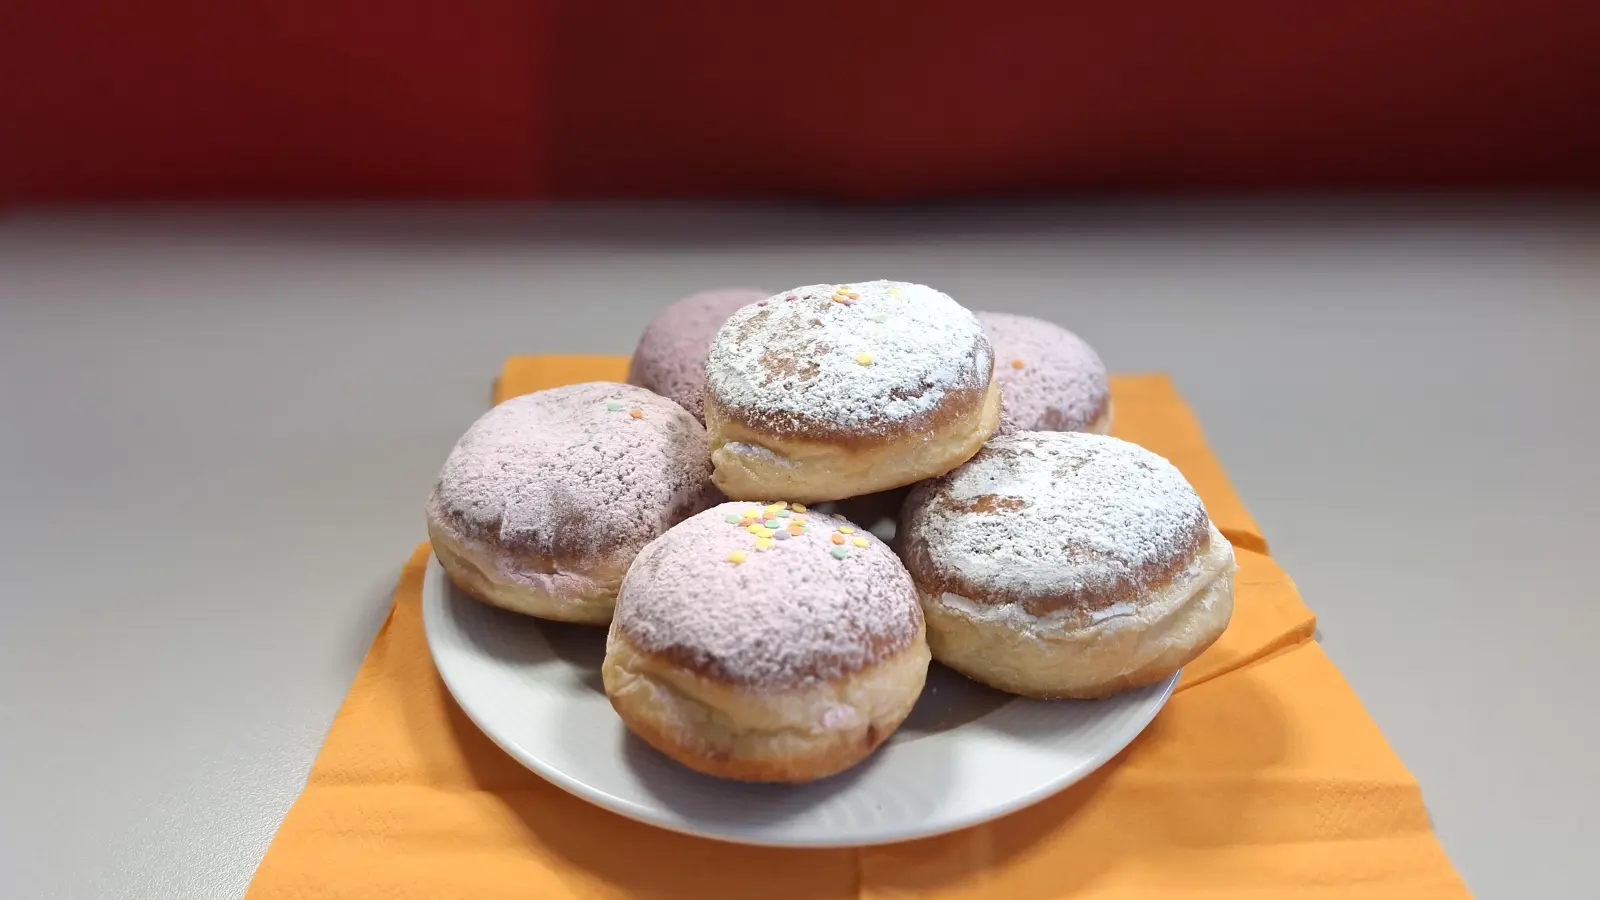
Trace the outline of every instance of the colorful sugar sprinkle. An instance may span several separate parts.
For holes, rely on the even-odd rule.
[[[752,523],[745,528],[749,533],[759,535],[759,533],[764,527],[758,524]]]
[[[1024,361],[1020,359],[1013,359],[1010,364],[1013,369],[1023,369],[1025,365]]]
[[[842,546],[835,546],[830,553],[837,559],[845,559],[849,554],[849,550]]]
[[[775,533],[773,529],[762,526],[754,532],[758,538],[770,538]]]
[[[838,527],[838,531],[842,534],[849,535],[854,533],[855,530],[852,526],[846,525]]]
[[[726,557],[727,561],[735,565],[740,564],[745,561],[745,554],[741,551],[732,551]]]
[[[644,413],[638,409],[634,409],[629,411],[629,415],[634,419],[640,419],[644,418]]]
[[[780,530],[775,532],[774,533],[774,539],[780,541],[789,539],[794,533],[790,530]]]
[[[804,504],[798,503],[794,503],[791,507],[795,513],[803,513],[807,512],[807,508]]]
[[[621,411],[623,407],[622,403],[613,402],[607,403],[606,408],[609,411]]]
[[[787,518],[791,517],[792,513],[787,509],[781,509],[776,512],[776,516],[780,518]]]
[[[774,538],[762,537],[764,538],[758,538],[755,542],[755,546],[757,550],[766,550],[772,547],[774,543]]]
[[[741,524],[743,521],[740,516],[734,514],[730,514],[725,517],[725,521],[729,524]]]
[[[791,525],[788,529],[788,534],[795,536],[799,536],[803,534],[804,530],[803,526],[797,525]]]
[[[863,352],[856,356],[855,361],[862,366],[866,366],[872,364],[873,358],[870,354]]]
[[[845,543],[845,536],[836,533],[831,536],[831,542],[839,546]]]
[[[858,536],[852,539],[852,544],[857,547],[867,547],[869,543],[867,539],[860,536]]]

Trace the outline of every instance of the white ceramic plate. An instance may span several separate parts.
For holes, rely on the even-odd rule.
[[[599,676],[605,629],[540,621],[486,606],[455,589],[436,559],[430,559],[423,587],[424,624],[432,655],[446,685],[469,717],[500,747],[538,774],[582,798],[633,819],[680,832],[740,843],[798,847],[858,846],[914,839],[970,826],[1034,803],[1080,780],[1114,756],[1147,726],[1169,697],[1177,678],[1098,702],[1030,701],[993,691],[935,664],[923,695],[909,718],[873,757],[845,773],[806,786],[756,785],[712,779],[676,764],[630,734],[608,704]]]

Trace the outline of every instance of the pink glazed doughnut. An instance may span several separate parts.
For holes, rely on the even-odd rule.
[[[798,504],[733,502],[714,507],[673,528],[639,553],[622,586],[601,672],[608,698],[628,727],[644,741],[680,763],[707,774],[746,781],[807,782],[841,771],[869,756],[905,719],[922,691],[930,656],[914,583],[889,547],[844,519],[813,512]]]
[[[703,398],[707,361],[713,337],[730,315],[741,307],[766,298],[770,292],[752,288],[722,288],[692,294],[667,306],[646,326],[630,362],[628,383],[644,387],[678,403],[703,423]]]
[[[609,623],[621,581],[637,553],[652,540],[712,502],[708,439],[702,426],[679,405],[636,386],[597,382],[560,387],[514,398],[497,405],[473,424],[448,456],[426,508],[431,547],[455,585],[486,603],[537,617],[594,624]]]
[[[1001,431],[1056,431],[1109,433],[1112,419],[1112,408],[1106,368],[1093,348],[1071,331],[1037,318],[997,312],[977,312],[977,316],[991,342],[995,355],[995,374],[1001,388],[1003,407]]]

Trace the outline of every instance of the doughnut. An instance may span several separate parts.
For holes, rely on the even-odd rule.
[[[899,560],[885,544],[845,520],[812,512],[800,504],[735,502],[718,505],[679,524],[641,550],[623,582],[601,669],[609,701],[631,731],[666,756],[702,773],[736,780],[798,783],[816,780],[846,769],[870,755],[906,718],[921,693],[930,659],[916,588]]]
[[[453,582],[463,591],[491,605],[542,618],[597,624],[609,623],[620,583],[636,553],[670,527],[708,506],[717,496],[709,482],[708,442],[702,426],[679,405],[636,386],[599,382],[560,387],[510,399],[491,409],[473,424],[449,454],[426,506],[429,535],[435,554]]]
[[[1112,406],[1106,368],[1093,348],[1071,331],[1037,318],[997,312],[977,312],[977,316],[994,348],[996,378],[1000,383],[1004,409],[1002,431],[1063,431],[1109,433],[1112,417]]]
[[[994,438],[973,459],[947,476],[914,487],[903,512],[898,539],[903,558],[918,588],[934,658],[971,678],[1004,691],[1039,698],[1097,698],[1166,678],[1219,638],[1230,618],[1235,564],[1232,546],[1211,523],[1202,502],[1178,470],[1160,456],[1119,439],[1086,433],[1020,432]]]
[[[811,285],[786,291],[736,311],[715,335],[708,361],[704,416],[712,447],[713,480],[726,495],[737,500],[784,496],[807,502],[834,500],[891,489],[944,473],[971,457],[998,425],[1000,403],[989,342],[975,316],[939,291],[920,285],[888,280],[848,285]]]
[[[712,339],[720,326],[737,309],[765,298],[768,291],[751,288],[723,288],[695,293],[668,305],[647,325],[631,358],[627,382],[655,392],[680,404],[699,420],[703,421],[703,397],[706,364]]]

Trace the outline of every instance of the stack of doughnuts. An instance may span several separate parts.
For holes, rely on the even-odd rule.
[[[641,338],[627,384],[578,384],[507,400],[479,419],[451,452],[427,505],[429,530],[438,559],[458,588],[481,601],[532,616],[610,626],[601,676],[612,705],[631,732],[693,770],[731,779],[799,783],[830,776],[865,759],[897,729],[921,694],[931,659],[1002,691],[1039,699],[1094,699],[1167,678],[1218,639],[1231,615],[1234,558],[1192,487],[1170,462],[1106,434],[1113,414],[1107,376],[1098,354],[1075,334],[1039,319],[969,311],[935,288],[899,281],[806,285],[767,296],[737,288],[694,295],[667,307]],[[891,544],[843,514],[849,510],[898,520]]]

